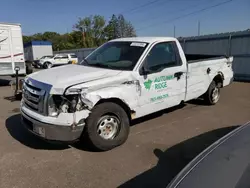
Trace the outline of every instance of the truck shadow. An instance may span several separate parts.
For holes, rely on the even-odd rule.
[[[188,103],[186,104],[190,104],[198,106],[210,106],[207,104],[206,103],[203,99],[194,99],[186,102]]]
[[[132,120],[131,122],[131,126],[134,126],[140,123],[142,123],[149,120],[157,118],[167,113],[169,113],[182,108],[186,106],[186,104],[183,104],[170,108],[153,113],[145,116],[141,118],[135,119],[137,120]],[[83,144],[79,143],[76,143],[71,146],[74,147],[77,149],[90,152],[99,152],[89,146],[86,140],[85,142],[84,140]]]
[[[47,142],[43,140],[38,138],[30,133],[25,129],[21,123],[21,115],[19,114],[15,115],[14,115],[8,118],[5,123],[6,128],[11,136],[15,139],[21,143],[26,146],[34,149],[47,150],[62,150],[70,148],[68,147],[70,146],[59,144],[52,144]]]
[[[156,188],[166,187],[175,176],[193,159],[200,153],[209,146],[217,140],[233,130],[239,126],[231,126],[233,127],[220,128],[197,136],[182,142],[169,148],[165,151],[161,151],[160,149],[154,149],[154,153],[158,159],[158,162],[156,166],[149,170],[140,174],[132,179],[119,186],[120,188],[143,187],[158,187]]]

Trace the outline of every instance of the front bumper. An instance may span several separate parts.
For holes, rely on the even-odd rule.
[[[43,122],[37,120],[31,117],[21,110],[21,120],[23,124],[27,129],[30,132],[37,136],[46,140],[52,141],[67,142],[73,142],[79,140],[80,137],[82,133],[84,126],[77,126],[73,129],[71,126],[59,125],[50,124]]]

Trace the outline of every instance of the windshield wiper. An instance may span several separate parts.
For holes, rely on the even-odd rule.
[[[113,67],[111,65],[99,63],[89,63],[87,59],[83,59],[83,63],[84,62],[87,64],[85,65],[91,66],[104,68],[108,68],[113,69]]]
[[[88,64],[91,66],[95,66],[103,68],[112,68],[112,66],[105,64],[107,65],[100,63],[96,63],[92,64]]]

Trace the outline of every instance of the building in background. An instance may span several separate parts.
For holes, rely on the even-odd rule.
[[[40,59],[41,57],[45,56],[49,56],[53,55],[52,44],[51,42],[47,41],[32,41],[28,43],[25,43],[24,46],[24,56],[26,61],[36,61]]]

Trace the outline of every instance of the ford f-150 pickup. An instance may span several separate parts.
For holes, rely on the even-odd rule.
[[[164,37],[137,37],[135,38],[124,38],[112,40],[104,44],[95,50],[90,54],[81,62],[75,65],[68,65],[33,73],[27,76],[24,81],[23,88],[23,97],[21,103],[22,122],[30,132],[46,140],[63,142],[86,141],[96,149],[101,150],[109,150],[122,144],[127,140],[129,134],[130,122],[133,120],[158,111],[175,106],[187,101],[198,98],[202,98],[207,104],[214,105],[219,101],[220,95],[220,89],[230,84],[233,79],[233,72],[232,67],[233,57],[229,57],[197,54],[185,54],[178,40],[174,38]]]

